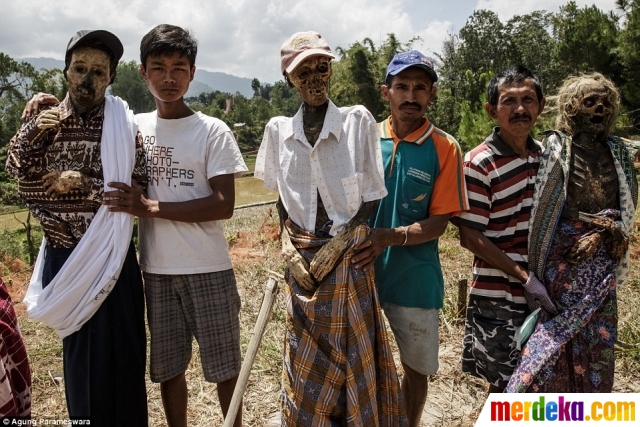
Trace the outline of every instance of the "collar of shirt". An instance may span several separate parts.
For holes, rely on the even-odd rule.
[[[338,141],[340,137],[342,129],[342,122],[340,110],[338,108],[331,100],[328,100],[328,106],[323,125],[323,127],[318,137],[318,142],[328,137],[329,133],[333,134]],[[291,122],[291,128],[286,130],[284,134],[285,139],[292,137],[299,141],[305,141],[310,146],[304,133],[303,114],[304,109],[302,104],[299,109],[292,119]],[[312,149],[317,145],[316,143]]]
[[[382,124],[380,127],[381,138],[393,138],[394,143],[389,171],[389,177],[391,177],[394,165],[395,156],[399,142],[405,142],[420,145],[429,138],[435,129],[435,126],[430,123],[429,119],[425,116],[425,121],[419,128],[403,139],[397,137],[391,125],[391,115]]]
[[[76,112],[72,102],[71,101],[69,93],[68,92],[63,100],[58,106],[60,114],[60,121],[63,121],[68,118],[72,116],[80,120],[80,116]],[[104,112],[104,107],[105,103],[104,100],[100,104],[90,111],[86,119],[91,120],[94,118],[98,118],[103,116]]]
[[[484,142],[491,147],[494,152],[502,156],[520,156],[502,140],[498,133],[500,128],[496,126],[493,130],[493,132]],[[540,152],[541,148],[540,144],[536,141],[529,135],[527,141],[527,147],[530,152]]]

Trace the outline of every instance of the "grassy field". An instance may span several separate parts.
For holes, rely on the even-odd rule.
[[[13,230],[22,227],[22,223],[26,221],[28,213],[28,210],[24,209],[20,209],[9,213],[0,214],[0,231],[5,230]],[[36,223],[36,221],[33,222]]]
[[[456,313],[459,279],[470,279],[472,257],[470,253],[460,248],[455,228],[450,227],[440,242],[441,258],[446,282],[445,305],[440,317],[440,371],[431,378],[427,408],[423,417],[423,425],[442,426],[472,426],[486,397],[485,383],[459,372],[463,324]],[[280,272],[284,269],[277,241],[277,221],[272,205],[237,210],[232,219],[224,222],[242,299],[241,323],[243,352],[249,342],[262,300],[270,270]],[[21,301],[31,271],[22,261],[3,259],[2,271],[8,272],[4,277],[14,298],[20,319],[20,325],[30,357],[33,379],[33,418],[66,419],[64,388],[61,381],[62,361],[62,346],[54,331],[26,317]],[[283,344],[285,312],[283,292],[279,292],[277,299],[250,377],[244,400],[244,421],[246,426],[270,426],[277,419],[282,363],[281,353]],[[640,254],[636,234],[634,238],[632,269],[629,281],[619,290],[620,338],[626,348],[616,347],[617,356],[615,392],[640,392],[640,327],[636,319],[640,309],[640,269],[637,259]],[[189,391],[189,426],[220,426],[223,422],[214,385],[204,382],[196,345],[194,345],[194,356],[187,372]],[[148,403],[151,426],[166,426],[158,385],[148,382]]]

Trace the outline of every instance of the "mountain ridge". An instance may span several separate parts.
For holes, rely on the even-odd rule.
[[[202,69],[196,68],[196,72],[193,80],[190,85],[189,90],[184,97],[193,97],[205,93],[212,92],[216,90],[234,95],[238,92],[247,97],[253,97],[253,92],[251,85],[252,78],[239,77],[221,72],[215,72]],[[57,68],[64,69],[64,61],[52,58],[42,57],[37,58],[33,57],[18,58],[17,60],[29,63],[34,66],[37,70]]]

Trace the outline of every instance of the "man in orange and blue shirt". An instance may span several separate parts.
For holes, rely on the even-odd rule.
[[[404,370],[402,390],[410,426],[418,426],[427,397],[428,377],[438,371],[438,310],[443,307],[444,282],[438,252],[438,239],[446,229],[449,219],[468,209],[460,146],[453,137],[435,127],[424,114],[436,91],[434,84],[438,78],[433,66],[433,60],[415,50],[395,55],[388,67],[382,94],[391,106],[391,116],[379,124],[386,187],[388,194],[381,202],[370,222],[372,229],[368,239],[355,248],[357,252],[353,259],[357,268],[369,269],[375,264],[377,287],[384,311],[397,341]]]

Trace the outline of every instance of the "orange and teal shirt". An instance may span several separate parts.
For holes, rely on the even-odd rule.
[[[462,154],[458,143],[453,137],[433,126],[427,118],[420,128],[402,140],[395,136],[389,118],[378,124],[386,184],[388,195],[382,199],[376,213],[369,222],[372,227],[391,228],[410,225],[434,215],[448,214],[455,216],[468,209],[468,203],[462,164]],[[387,247],[376,261],[376,279],[380,301],[408,307],[443,308],[444,284],[438,250],[438,239],[417,245]]]

